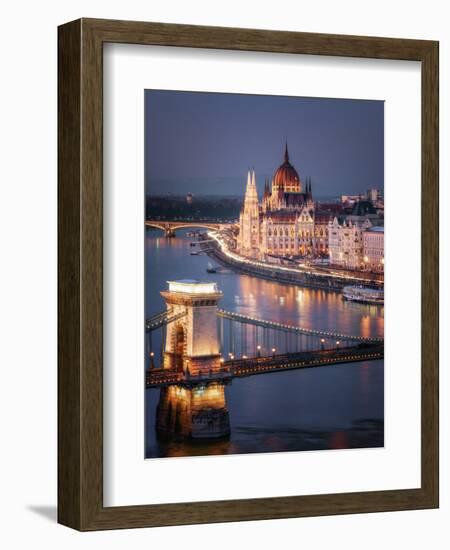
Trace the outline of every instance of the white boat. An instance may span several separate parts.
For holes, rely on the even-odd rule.
[[[384,290],[371,288],[362,286],[345,286],[342,291],[344,299],[357,302],[372,304],[384,304]]]

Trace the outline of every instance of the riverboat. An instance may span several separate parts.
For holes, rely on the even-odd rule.
[[[342,291],[343,298],[347,300],[352,301],[371,304],[384,304],[384,290],[371,288],[362,286],[345,286]]]

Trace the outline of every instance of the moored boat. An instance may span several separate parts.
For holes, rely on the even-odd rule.
[[[342,291],[343,298],[347,300],[352,301],[363,303],[372,304],[384,304],[384,290],[354,285],[356,286],[345,286]]]

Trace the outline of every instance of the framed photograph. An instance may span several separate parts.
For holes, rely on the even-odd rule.
[[[429,41],[86,19],[59,26],[58,93],[59,344],[58,359],[58,522],[81,531],[432,508],[438,505],[438,42]]]

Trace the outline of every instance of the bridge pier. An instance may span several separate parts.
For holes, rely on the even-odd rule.
[[[166,226],[164,230],[164,236],[167,238],[173,238],[176,236],[175,231],[176,230],[169,226]]]
[[[148,357],[146,387],[161,388],[156,418],[156,431],[161,436],[176,436],[197,439],[227,437],[231,431],[224,387],[232,378],[287,370],[382,359],[384,355],[383,339],[378,337],[367,337],[347,335],[335,332],[305,328],[218,309],[218,302],[223,297],[215,282],[203,282],[187,279],[168,282],[169,288],[160,293],[166,302],[167,310],[146,320],[146,329],[149,333],[147,353]],[[152,348],[150,338],[151,331],[166,326],[166,333],[163,337],[162,364],[159,369],[154,369]],[[228,341],[229,348],[221,351],[224,341]],[[233,324],[240,324],[238,331],[234,334]],[[224,320],[228,320],[228,330],[224,330]],[[222,355],[227,352],[229,359],[225,361]],[[217,317],[220,322],[220,341]],[[247,331],[247,325],[253,330]]]
[[[162,388],[156,414],[156,431],[160,437],[175,436],[197,439],[213,439],[228,437],[230,433],[229,415],[225,400],[224,384],[219,382],[207,384],[200,384],[188,387],[184,385],[173,385]]]

